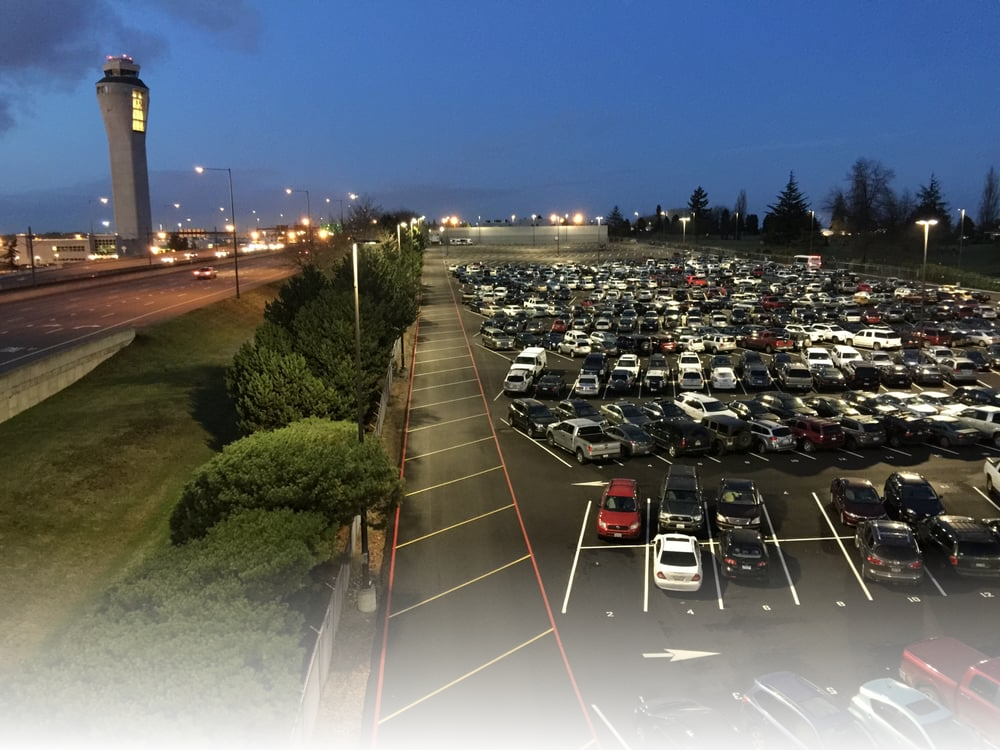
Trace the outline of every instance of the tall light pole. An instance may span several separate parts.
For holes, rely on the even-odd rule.
[[[235,208],[232,175],[231,168],[227,167],[225,168],[196,166],[195,170],[199,175],[206,171],[213,171],[226,172],[228,177],[230,201],[230,205],[232,220],[232,240],[234,263],[235,286],[236,298],[240,298],[239,274],[238,263],[238,249],[236,215]]]
[[[361,326],[359,296],[358,258],[358,244],[353,242],[352,249],[353,287],[355,324],[356,412],[359,444],[363,444],[365,428],[364,424],[365,410],[363,399],[363,382],[361,352]],[[361,535],[362,557],[364,584],[366,588],[371,588],[372,584],[370,573],[367,519],[367,506],[361,511]]]
[[[923,261],[921,281],[921,317],[923,318],[924,309],[926,300],[925,295],[927,259],[927,255],[929,235],[929,227],[938,225],[938,220],[934,219],[927,219],[925,220],[917,220],[916,224],[922,226],[924,230],[923,253]]]
[[[958,266],[960,270],[962,266],[962,258],[964,242],[964,232],[965,210],[965,208],[958,209],[961,215],[959,231],[959,253]]]
[[[532,238],[532,246],[534,249],[535,243],[535,232],[536,222],[539,217],[535,214],[531,214]]]
[[[307,213],[305,221],[303,222],[307,228],[307,241],[311,252],[312,248],[312,232],[310,191],[306,189],[295,189],[288,186],[285,190],[286,194],[290,195],[295,192],[304,193],[306,197],[307,205]]]
[[[812,254],[813,248],[814,221],[815,212],[814,210],[810,210],[810,233],[809,237],[810,243],[809,248],[810,254]]]
[[[680,217],[679,220],[682,224],[682,244],[686,246],[686,228],[687,224],[690,220],[690,217]]]

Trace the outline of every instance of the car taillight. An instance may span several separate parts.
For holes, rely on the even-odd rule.
[[[923,568],[922,561],[918,560],[917,561],[911,562],[908,567],[911,569],[919,569]]]
[[[657,571],[656,576],[657,578],[661,579],[665,579],[666,577],[661,571]]]
[[[701,580],[701,576],[700,574],[696,574],[692,577],[692,581],[699,581]]]
[[[686,438],[682,438],[680,442],[680,447],[682,448],[686,447]]]
[[[958,556],[954,554],[951,554],[948,559],[951,565],[956,566],[958,565],[959,559],[958,561]]]
[[[758,568],[762,568],[767,566],[767,562],[762,560],[756,563],[756,567]]]
[[[723,562],[727,565],[732,566],[736,566],[737,562],[734,558],[730,557],[724,557]]]
[[[873,554],[869,554],[866,558],[867,562],[873,565],[882,566],[886,563],[879,558]]]

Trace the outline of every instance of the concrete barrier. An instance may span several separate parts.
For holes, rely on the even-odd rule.
[[[114,332],[91,340],[67,350],[57,352],[43,359],[5,373],[0,374],[0,422],[7,420],[39,403],[77,381],[104,361],[132,343],[136,334],[133,328]]]

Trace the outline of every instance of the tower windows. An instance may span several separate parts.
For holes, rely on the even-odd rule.
[[[132,94],[132,132],[145,132],[146,124],[146,114],[144,92],[139,89],[133,89]]]

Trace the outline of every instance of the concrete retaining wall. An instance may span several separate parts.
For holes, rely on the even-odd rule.
[[[135,330],[128,329],[108,334],[66,350],[55,353],[41,360],[0,375],[0,421],[5,421],[39,403],[77,381],[104,361],[133,342],[135,335]]]

